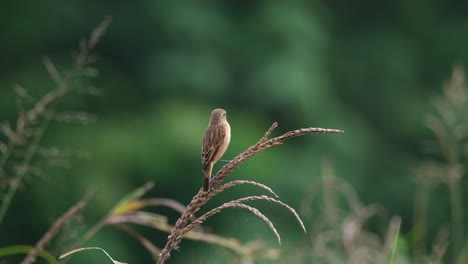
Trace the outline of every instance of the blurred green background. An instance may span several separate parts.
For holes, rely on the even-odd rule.
[[[53,123],[45,134],[44,145],[89,153],[89,158],[71,157],[68,168],[44,167],[45,176],[29,178],[16,196],[0,228],[0,246],[35,243],[58,216],[92,189],[96,190],[80,224],[84,228],[105,215],[121,196],[151,180],[157,185],[146,197],[169,197],[186,205],[201,186],[200,147],[211,110],[220,107],[226,109],[232,129],[232,140],[224,158],[230,159],[257,141],[274,121],[280,124],[274,135],[301,127],[321,127],[341,129],[346,133],[338,135],[313,135],[289,141],[284,145],[256,156],[234,171],[229,179],[247,179],[261,182],[272,188],[284,202],[298,209],[310,190],[319,190],[322,159],[332,160],[337,177],[349,182],[364,204],[378,204],[385,209],[386,217],[399,214],[402,218],[402,238],[410,240],[413,225],[414,195],[416,187],[414,171],[426,157],[422,143],[434,137],[423,123],[424,116],[434,110],[431,101],[451,74],[454,63],[466,65],[468,58],[468,2],[435,0],[417,1],[160,1],[20,1],[0,1],[0,120],[15,122],[18,112],[13,84],[21,84],[36,98],[53,88],[53,82],[40,61],[47,54],[62,70],[70,65],[72,51],[105,16],[112,15],[112,22],[96,51],[99,74],[91,83],[103,90],[103,97],[74,95],[61,104],[60,109],[85,111],[97,115],[97,121],[86,126]],[[247,211],[231,209],[213,217],[205,225],[214,233],[237,238],[242,241],[260,240],[277,249],[274,237],[263,222]],[[152,258],[140,245],[116,229],[106,228],[85,245],[104,247],[115,259],[130,263],[148,263]],[[270,217],[283,237],[283,255],[298,246],[308,238],[285,209],[265,202],[257,202],[258,206]],[[198,242],[183,241],[179,249],[173,253],[169,263],[218,263],[231,255],[224,249]],[[446,188],[438,187],[431,192],[429,218],[429,240],[433,239],[439,227],[450,224],[450,206]],[[262,192],[248,186],[241,186],[224,193],[209,204],[210,208],[230,199]],[[98,252],[84,252],[68,263],[96,263],[105,261]],[[168,234],[141,228],[147,238],[162,247]],[[312,217],[303,217],[310,228],[321,207],[310,208]],[[155,210],[175,221],[178,215],[170,210]],[[370,229],[385,234],[387,225],[374,224]],[[465,180],[461,188],[466,192]]]

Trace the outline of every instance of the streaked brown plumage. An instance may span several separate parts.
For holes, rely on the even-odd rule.
[[[226,118],[226,111],[222,109],[216,109],[212,111],[211,116],[208,127],[206,130],[204,139],[203,141],[201,158],[202,164],[202,169],[204,173],[204,183],[203,187],[204,191],[208,191],[213,165],[222,157],[226,150],[229,144],[231,135],[230,126]]]

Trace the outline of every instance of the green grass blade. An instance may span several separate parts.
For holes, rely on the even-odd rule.
[[[4,247],[0,248],[0,257],[4,257],[19,254],[29,254],[34,248],[33,246],[23,245],[16,245],[12,246]],[[39,254],[39,256],[45,259],[48,263],[53,264],[59,264],[59,263],[52,254],[44,250],[42,250]]]

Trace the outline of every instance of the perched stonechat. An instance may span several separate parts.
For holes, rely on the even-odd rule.
[[[210,182],[213,165],[222,157],[226,150],[230,142],[231,134],[231,129],[226,117],[226,111],[222,109],[216,109],[212,111],[208,127],[207,127],[204,138],[202,148],[201,158],[202,164],[202,169],[204,173],[204,183],[203,187],[204,191],[208,191]]]

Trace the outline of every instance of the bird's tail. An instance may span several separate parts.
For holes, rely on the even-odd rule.
[[[205,175],[204,180],[203,189],[205,192],[209,191],[210,177],[211,179],[212,168],[213,168],[212,164],[207,165],[209,166],[204,167],[204,173]]]
[[[205,176],[204,181],[204,183],[203,188],[205,192],[209,191],[209,188],[210,178]]]

